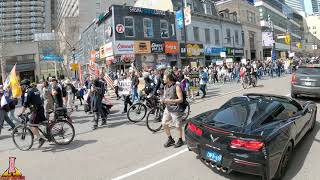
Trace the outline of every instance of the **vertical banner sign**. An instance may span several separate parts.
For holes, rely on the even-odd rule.
[[[191,10],[190,6],[188,6],[184,8],[185,23],[186,26],[191,24]]]
[[[177,29],[181,29],[179,30],[183,29],[183,17],[182,10],[180,10],[176,12],[176,19],[177,25]]]

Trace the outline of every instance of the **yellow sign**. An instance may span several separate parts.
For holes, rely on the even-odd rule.
[[[285,42],[288,46],[290,44],[291,40],[290,34],[288,32],[285,37]]]
[[[71,64],[71,67],[72,71],[75,71],[79,69],[79,64]]]
[[[301,42],[299,42],[296,44],[297,48],[302,48],[302,46]]]
[[[150,41],[135,41],[134,44],[134,50],[136,54],[150,54],[151,52],[151,46]]]

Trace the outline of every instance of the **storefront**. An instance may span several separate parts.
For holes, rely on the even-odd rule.
[[[205,52],[206,66],[208,66],[212,64],[212,63],[216,63],[217,61],[221,61],[224,59],[221,56],[221,52],[226,52],[226,48],[221,48],[213,47],[209,45],[206,45],[205,48]]]
[[[135,41],[116,41],[113,46],[113,55],[106,58],[106,63],[109,71],[113,71],[114,72],[118,71],[123,72],[127,72],[131,66],[131,64],[135,61],[134,42]]]
[[[187,44],[187,48],[185,48],[185,44],[181,43],[180,44],[180,54],[182,66],[190,66],[188,65],[195,66],[205,66],[205,62],[204,49],[203,44],[193,44],[189,43]]]

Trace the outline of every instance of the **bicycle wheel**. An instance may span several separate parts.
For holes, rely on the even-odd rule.
[[[182,116],[182,120],[185,121],[188,117],[190,113],[190,105],[188,101],[186,107],[186,108],[184,112],[183,111],[184,115]]]
[[[147,113],[147,108],[145,104],[141,103],[135,103],[137,104],[133,104],[129,109],[127,113],[127,117],[129,120],[130,121],[136,123],[142,121],[145,117]]]
[[[15,127],[12,134],[12,138],[14,143],[16,147],[22,151],[28,151],[33,145],[34,140],[34,136],[30,128],[23,125],[19,125]]]
[[[162,126],[162,122],[161,122],[163,114],[163,111],[158,107],[156,107],[152,109],[148,112],[147,116],[146,123],[148,129],[153,132],[157,132],[157,131],[161,130]]]
[[[69,121],[63,120],[61,121],[57,121],[53,123],[50,127],[50,131],[49,131],[53,141],[57,144],[60,145],[66,145],[70,144],[73,140],[75,136],[75,131],[73,126]]]
[[[248,79],[245,77],[244,76],[242,83],[243,88],[246,89],[248,88]]]

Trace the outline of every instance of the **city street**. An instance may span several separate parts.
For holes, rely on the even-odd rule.
[[[204,165],[201,161],[197,159],[194,153],[187,151],[186,146],[178,149],[170,148],[166,149],[162,147],[166,139],[164,132],[153,134],[147,130],[144,122],[136,124],[131,123],[127,120],[125,115],[121,114],[122,108],[122,101],[117,101],[113,100],[115,106],[112,110],[107,126],[94,131],[91,130],[91,116],[86,114],[82,111],[74,113],[73,118],[76,131],[76,136],[74,142],[67,146],[57,146],[46,143],[41,149],[34,148],[27,152],[23,152],[16,149],[9,134],[5,128],[0,138],[0,171],[7,170],[8,158],[12,156],[16,157],[16,167],[20,169],[26,178],[32,180],[50,180],[59,179],[64,180],[129,179],[199,179],[203,180],[208,179],[241,179],[246,180],[259,179],[259,177],[237,173],[232,173],[229,175],[224,175],[212,170]],[[281,95],[288,95],[290,92],[289,84],[290,76],[278,78],[260,81],[259,87],[247,90],[243,90],[239,84],[226,84],[222,86],[212,88],[208,94],[208,98],[196,101],[191,106],[191,116],[220,106],[228,99],[232,97],[241,95],[246,92],[250,92],[273,93]],[[318,159],[318,153],[320,149],[320,136],[318,133],[320,127],[319,120],[313,132],[307,136],[297,148],[290,163],[289,169],[285,179],[316,179],[318,167],[320,166]]]

